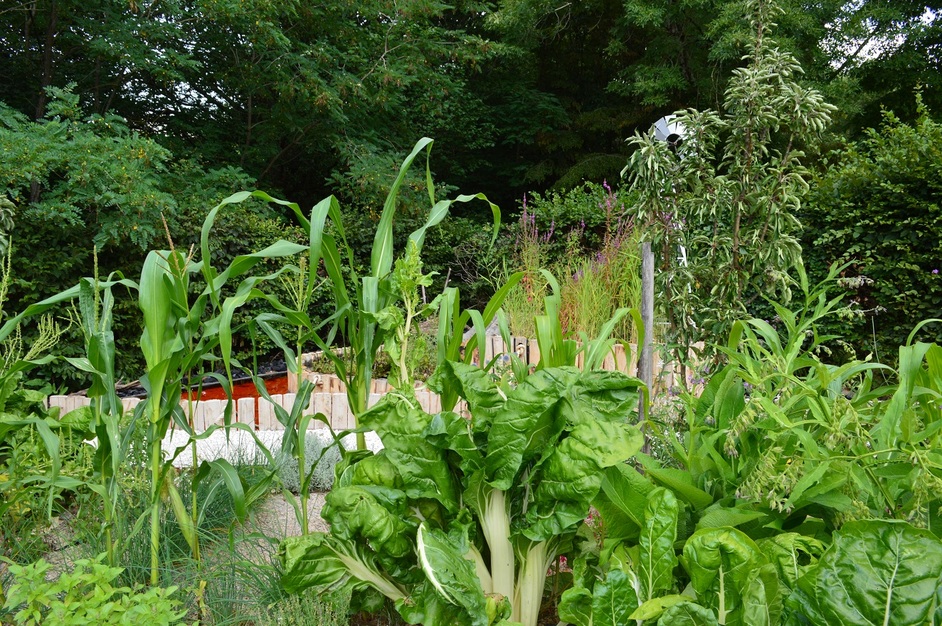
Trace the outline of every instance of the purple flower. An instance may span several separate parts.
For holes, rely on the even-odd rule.
[[[939,274],[939,269],[933,269],[932,272],[932,274]]]

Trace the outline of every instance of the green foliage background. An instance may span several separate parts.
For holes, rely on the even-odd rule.
[[[942,314],[942,206],[942,125],[932,119],[926,106],[917,98],[919,117],[913,124],[905,124],[895,114],[886,112],[881,128],[868,130],[863,138],[834,155],[829,168],[820,177],[804,211],[804,253],[817,272],[822,273],[831,262],[851,263],[844,273],[848,304],[854,313],[840,321],[841,335],[862,351],[880,350],[890,359],[895,345],[903,344],[917,322]],[[942,327],[929,324],[919,337],[936,341],[942,340]]]
[[[604,0],[558,3],[541,0],[378,0],[322,3],[216,0],[37,0],[0,9],[0,141],[1,231],[13,231],[18,249],[12,297],[25,303],[57,291],[93,272],[92,243],[99,246],[100,267],[135,275],[146,248],[166,241],[161,215],[177,245],[192,243],[201,214],[235,189],[262,188],[307,206],[336,193],[355,234],[371,230],[402,155],[422,135],[437,138],[433,172],[441,193],[456,189],[483,192],[504,209],[505,223],[513,223],[525,194],[564,194],[586,182],[615,181],[634,148],[623,140],[675,109],[721,110],[729,76],[744,64],[751,33],[743,0],[669,3]],[[903,124],[932,118],[913,104],[912,90],[920,84],[928,112],[942,108],[939,66],[942,35],[936,2],[824,2],[811,6],[780,0],[774,35],[782,53],[791,53],[804,69],[800,87],[815,88],[838,107],[825,141],[834,148],[868,136],[864,129],[880,123],[881,108],[893,109]],[[430,235],[424,264],[435,274],[434,289],[460,283],[470,304],[484,302],[491,288],[487,277],[509,251],[486,252],[486,208],[469,204]],[[220,256],[264,244],[277,232],[291,232],[293,216],[259,206],[220,223]],[[914,280],[879,297],[901,303],[918,300],[920,315],[934,306],[929,286]],[[426,181],[412,174],[402,194],[404,221],[414,215]],[[370,238],[354,236],[355,263],[369,257]],[[836,258],[831,241],[806,240],[804,248],[821,245],[823,254]],[[810,210],[807,221],[816,234],[829,227]],[[577,222],[575,214],[554,216],[559,227]],[[118,334],[136,334],[125,328],[118,293]],[[896,267],[928,269],[929,257]],[[893,322],[886,329],[898,338],[905,323]],[[814,201],[826,213],[831,200]],[[931,167],[912,170],[932,178]],[[813,170],[827,163],[803,160]]]

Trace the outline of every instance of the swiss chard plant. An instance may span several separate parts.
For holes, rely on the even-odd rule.
[[[390,394],[362,416],[361,425],[378,433],[385,447],[379,454],[365,453],[342,464],[322,514],[331,525],[331,531],[287,540],[281,545],[285,587],[292,591],[312,587],[322,592],[342,588],[377,591],[391,600],[408,623],[489,625],[510,622],[536,626],[548,568],[558,554],[568,552],[602,484],[603,471],[632,457],[642,447],[642,435],[633,424],[638,404],[639,381],[616,372],[582,371],[567,366],[542,368],[514,388],[501,389],[484,369],[467,364],[445,361],[428,385],[439,393],[450,388],[466,403],[471,418],[446,410],[432,416],[421,409],[408,391]]]
[[[755,541],[735,527],[701,524],[691,536],[686,531],[692,515],[670,489],[648,485],[650,491],[641,496],[637,488],[623,491],[624,497],[608,501],[594,534],[583,533],[574,564],[574,585],[564,592],[558,609],[561,618],[577,626],[656,623],[663,626],[679,623],[744,625],[779,624],[782,600],[788,589],[780,580],[794,581],[824,548],[819,543],[795,533],[783,533]],[[607,485],[627,486],[626,481],[645,481],[639,476],[631,478],[632,468],[618,467],[608,471]],[[621,483],[613,475],[622,475]]]

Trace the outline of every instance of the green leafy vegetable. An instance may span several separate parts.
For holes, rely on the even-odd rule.
[[[657,626],[720,626],[713,612],[703,607],[691,602],[684,602],[671,607],[663,613],[657,623]]]
[[[786,604],[797,623],[824,624],[836,626],[889,625],[904,626],[940,623],[942,602],[942,541],[928,531],[916,528],[905,522],[869,520],[847,523],[834,537],[833,543],[816,565],[801,577]]]
[[[450,411],[428,416],[407,393],[388,394],[378,405],[361,416],[361,424],[378,432],[386,448],[380,454],[358,453],[338,466],[339,477],[322,514],[331,524],[331,533],[312,540],[288,539],[283,548],[286,587],[299,588],[373,587],[395,601],[402,616],[412,623],[490,625],[509,619],[527,626],[536,625],[548,570],[562,546],[570,545],[601,489],[605,469],[627,462],[641,447],[644,439],[633,425],[640,381],[621,374],[560,367],[542,369],[505,394],[476,366],[450,361],[441,366],[430,384],[436,389],[450,384],[467,403],[470,421]],[[590,600],[613,624],[621,622],[638,604],[616,606],[614,598],[636,593],[637,575],[625,568],[598,587]],[[671,516],[677,505],[670,495],[649,514],[661,521],[652,540],[653,584],[664,589],[663,571],[670,568]]]
[[[754,542],[742,532],[732,528],[719,528],[698,531],[685,543],[682,560],[700,604],[715,611],[719,623],[729,626],[749,626],[744,616],[743,598],[758,567],[764,564],[764,557]]]
[[[670,590],[673,585],[673,570],[677,563],[674,547],[677,533],[677,523],[679,508],[678,502],[671,492],[663,488],[657,488],[649,494],[645,514],[645,523],[640,536],[639,547],[640,551],[639,574],[645,601],[654,598],[662,592]]]

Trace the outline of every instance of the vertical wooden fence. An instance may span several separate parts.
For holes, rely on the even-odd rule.
[[[332,374],[305,372],[305,377],[316,384],[307,412],[327,415],[333,430],[342,430],[354,427],[354,417],[349,407],[343,382]],[[263,398],[241,398],[235,401],[233,420],[246,424],[259,431],[281,430],[282,426],[276,417],[273,403]],[[484,362],[489,363],[496,357],[513,353],[534,368],[539,362],[539,348],[535,340],[523,338],[512,338],[509,350],[500,337],[488,336],[484,348]],[[204,400],[192,403],[194,428],[200,432],[215,424],[222,424],[226,400]],[[631,376],[637,376],[637,347],[630,343],[626,348],[618,344],[605,358],[602,369],[623,372]],[[654,361],[654,392],[664,391],[680,384],[678,370],[672,362],[665,363],[655,350]],[[60,407],[62,415],[90,403],[90,399],[80,395],[52,395],[47,401],[49,407]],[[427,412],[434,413],[442,410],[439,397],[419,383],[416,392],[417,399]],[[289,410],[295,401],[295,380],[289,376],[289,393],[271,396],[273,402]],[[371,407],[390,389],[386,379],[375,379],[372,385],[369,401]],[[132,410],[142,400],[135,398],[123,399],[126,410]],[[322,422],[312,421],[311,429],[327,428]],[[189,415],[190,403],[182,402],[183,409]],[[583,367],[583,355],[578,356],[576,366]]]

